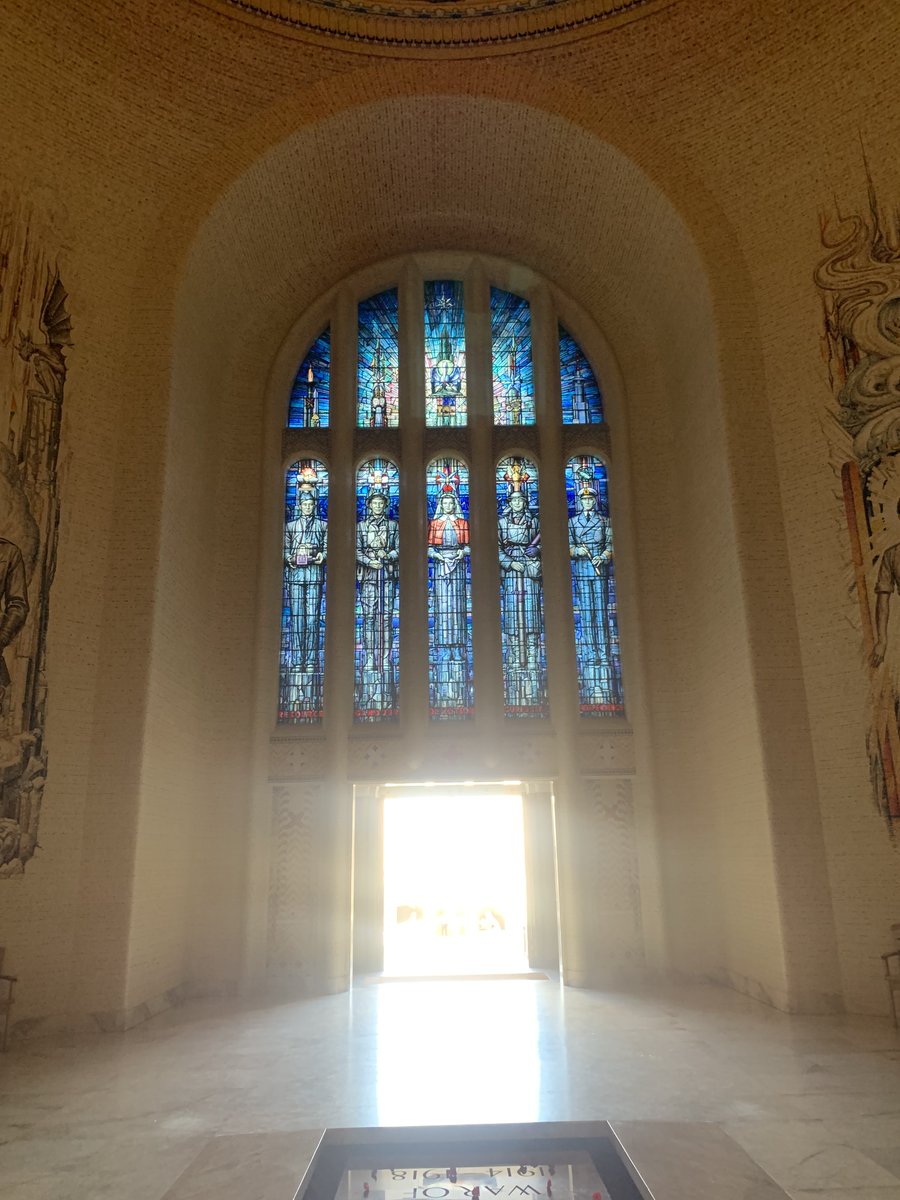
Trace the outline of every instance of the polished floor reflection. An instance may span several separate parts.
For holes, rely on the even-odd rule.
[[[377,1046],[376,1099],[378,1125],[485,1123],[493,1121],[526,1122],[541,1120],[541,1028],[538,1017],[539,987],[519,981],[515,983],[430,983],[380,986],[377,990],[376,1042]]]
[[[224,1146],[252,1167],[264,1150],[290,1178],[298,1131],[321,1126],[580,1119],[714,1123],[736,1140],[792,1197],[819,1200],[900,1200],[900,1036],[881,1018],[788,1017],[721,988],[697,986],[634,994],[567,991],[548,981],[385,983],[344,995],[284,1003],[192,1003],[122,1035],[84,1035],[20,1042],[0,1063],[0,1190],[5,1200],[81,1200],[97,1197],[160,1200],[198,1158]],[[263,1191],[258,1184],[243,1197],[282,1195]],[[171,1196],[199,1195],[180,1186]]]

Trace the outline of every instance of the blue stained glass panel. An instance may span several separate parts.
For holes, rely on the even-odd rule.
[[[433,281],[425,283],[424,298],[426,423],[430,426],[464,426],[467,419],[466,362],[463,283],[459,281]]]
[[[595,376],[587,358],[574,338],[560,324],[559,332],[560,364],[563,424],[602,423],[604,419],[602,395]]]
[[[399,530],[398,526],[399,474],[395,463],[376,457],[362,464],[357,473],[357,501],[355,647],[355,686],[354,719],[358,722],[396,721],[398,715],[399,653]]]
[[[530,425],[535,423],[530,306],[526,300],[503,290],[491,288],[492,376],[494,404],[494,422],[498,425]]]
[[[290,395],[288,422],[288,427],[327,427],[329,423],[330,373],[330,326],[326,328],[313,343],[298,370]]]
[[[321,461],[306,459],[292,463],[286,474],[281,658],[280,669],[279,723],[316,724],[323,719],[323,675],[325,624],[325,595],[327,543],[328,475]]]
[[[426,507],[429,521],[427,537],[430,716],[436,720],[466,719],[474,714],[471,590],[471,570],[469,552],[469,480],[467,466],[453,458],[439,458],[428,465]]]
[[[393,287],[359,303],[358,310],[358,357],[357,390],[358,403],[357,424],[362,427],[396,426],[399,420],[398,401],[399,369],[398,340],[398,290]]]
[[[505,716],[513,718],[546,716],[548,711],[546,680],[541,552],[538,505],[538,477],[536,465],[527,458],[509,457],[501,460],[496,467],[496,489],[498,512],[498,536],[501,588],[501,637]]]
[[[608,481],[605,464],[597,457],[586,455],[568,460],[565,474],[575,627],[581,713],[586,716],[605,716],[624,715],[624,708],[618,633],[612,528],[609,518]]]

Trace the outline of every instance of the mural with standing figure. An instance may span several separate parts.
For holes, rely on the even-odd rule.
[[[888,212],[879,206],[870,181],[868,213],[822,217],[821,236],[828,253],[814,275],[824,306],[823,354],[833,389],[833,435],[851,551],[853,575],[869,683],[867,748],[874,801],[893,835],[900,829],[900,616],[896,594],[900,587],[900,208]]]
[[[49,239],[36,215],[8,195],[0,195],[0,380],[5,418],[5,434],[0,450],[0,878],[20,874],[39,846],[38,827],[48,762],[44,732],[47,702],[46,650],[50,592],[55,572],[60,508],[57,470],[67,365],[65,351],[72,344],[67,295],[49,247]]]

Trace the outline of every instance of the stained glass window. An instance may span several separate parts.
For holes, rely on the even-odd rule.
[[[296,461],[288,470],[286,475],[282,627],[279,721],[284,723],[313,724],[321,721],[323,709],[323,667],[325,624],[325,591],[327,542],[328,475],[322,463],[310,459]]]
[[[358,305],[357,425],[362,426],[396,426],[398,422],[398,289],[391,288],[363,301]]]
[[[330,327],[326,328],[313,343],[298,370],[290,395],[288,422],[288,427],[327,427],[329,422],[330,366]]]
[[[467,418],[466,363],[463,292],[463,283],[458,281],[425,282],[424,294],[426,420],[428,426],[464,426]]]
[[[529,425],[535,423],[535,411],[531,341],[531,323],[530,306],[526,300],[503,290],[492,288],[490,301],[492,348],[492,374],[494,405],[494,423],[500,425]]]
[[[563,423],[570,424],[602,423],[604,419],[602,397],[599,386],[587,358],[573,337],[560,325],[559,330],[560,365]]]
[[[427,471],[427,513],[429,520],[427,538],[430,715],[433,719],[442,720],[467,718],[473,715],[472,615],[469,546],[469,480],[467,466],[451,457],[433,460]]]
[[[361,722],[393,721],[398,715],[399,653],[399,540],[398,523],[399,477],[396,465],[386,459],[376,458],[362,464],[357,473],[356,602],[355,696],[354,719]]]
[[[498,509],[498,536],[501,584],[501,627],[505,714],[509,717],[545,716],[547,712],[541,550],[538,509],[538,478],[536,465],[528,458],[508,457],[499,462],[496,469],[496,490]]]
[[[568,522],[579,684],[580,707],[583,715],[600,716],[624,714],[617,622],[612,530],[609,518],[607,471],[602,459],[586,455],[570,459],[566,467],[566,489],[569,518]]]

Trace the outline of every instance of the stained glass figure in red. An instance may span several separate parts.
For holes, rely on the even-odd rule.
[[[453,459],[439,459],[429,465],[428,510],[431,514],[427,536],[429,605],[430,710],[433,719],[456,719],[471,716],[473,711],[470,565],[470,544],[468,514],[468,475],[464,465]]]

